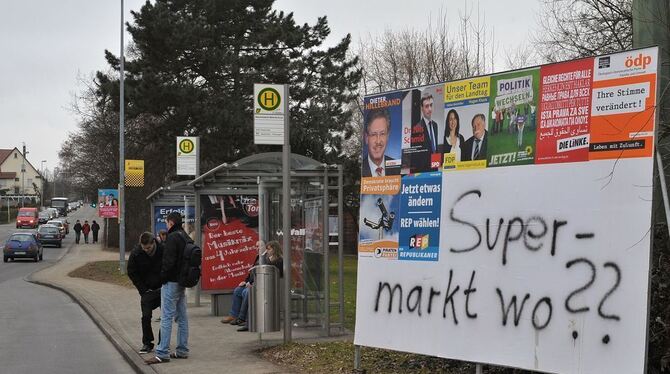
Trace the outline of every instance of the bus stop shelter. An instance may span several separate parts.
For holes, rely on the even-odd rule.
[[[255,154],[230,164],[224,163],[210,170],[188,183],[195,195],[195,223],[198,241],[203,251],[202,293],[212,296],[212,315],[227,315],[233,290],[245,278],[258,253],[257,241],[269,242],[275,240],[281,244],[283,239],[282,224],[282,152]],[[301,155],[291,154],[291,191],[290,202],[291,229],[290,236],[291,265],[290,300],[280,300],[282,306],[289,302],[293,326],[319,327],[323,336],[332,335],[332,330],[344,332],[343,273],[343,212],[342,167],[338,165],[327,165]],[[337,292],[331,295],[329,270],[337,268]],[[331,260],[331,246],[337,257]],[[280,280],[280,287],[284,287],[284,282]]]

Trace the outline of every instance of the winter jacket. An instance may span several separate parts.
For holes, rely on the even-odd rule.
[[[76,223],[73,228],[76,233],[80,233],[82,230],[82,225],[80,223]]]
[[[140,295],[145,293],[150,290],[158,290],[161,286],[160,275],[164,250],[163,245],[154,240],[156,247],[155,254],[151,256],[143,250],[141,245],[137,244],[132,250],[127,263],[127,274],[137,289]]]
[[[264,265],[273,265],[278,268],[280,277],[283,277],[283,258],[281,257],[273,261],[270,261],[268,256],[264,253]],[[255,280],[255,273],[252,269],[259,264],[259,256],[257,255],[255,259],[253,267],[250,269],[248,274],[245,280],[246,283],[253,284]]]
[[[94,233],[98,232],[100,229],[99,223],[95,222],[91,225],[91,229],[93,232]]]
[[[82,231],[84,235],[87,235],[90,231],[90,225],[86,223],[82,226]]]
[[[182,259],[184,250],[188,236],[183,230],[181,225],[173,225],[168,231],[167,238],[165,242],[161,272],[161,283],[164,284],[168,282],[178,282]]]

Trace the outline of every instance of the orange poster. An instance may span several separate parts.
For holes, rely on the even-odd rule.
[[[656,100],[656,75],[658,59],[658,49],[656,47],[625,52],[594,58],[594,75],[592,87],[591,126],[591,138],[589,153],[589,160],[646,157],[652,156],[653,147]]]

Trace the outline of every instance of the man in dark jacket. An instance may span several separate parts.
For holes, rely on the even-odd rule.
[[[100,225],[94,220],[92,222],[91,229],[93,236],[93,243],[97,243],[98,241],[98,233],[100,229]]]
[[[134,248],[129,257],[127,267],[127,274],[137,289],[140,295],[142,338],[143,345],[138,353],[147,353],[153,350],[154,345],[153,343],[154,337],[151,325],[152,311],[160,306],[161,302],[161,283],[160,276],[164,249],[162,244],[158,243],[150,232],[144,232],[140,237],[140,241]]]
[[[160,334],[161,338],[155,352],[155,356],[145,361],[148,365],[169,362],[171,358],[185,359],[189,357],[188,340],[188,319],[186,310],[187,304],[185,292],[185,288],[178,284],[184,249],[189,238],[182,228],[182,218],[180,212],[172,212],[166,218],[168,233],[165,244],[160,277],[162,282],[161,293],[161,317]],[[178,327],[176,351],[170,354],[169,349],[172,327],[172,322],[176,320]]]
[[[82,226],[79,220],[76,220],[76,222],[73,228],[75,232],[75,236],[76,244],[79,244],[81,236]]]

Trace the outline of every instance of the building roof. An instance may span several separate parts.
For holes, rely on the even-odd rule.
[[[4,162],[12,153],[16,148],[12,149],[0,149],[0,165],[4,163]]]
[[[16,175],[16,173],[14,172],[0,172],[0,179],[15,179]]]

